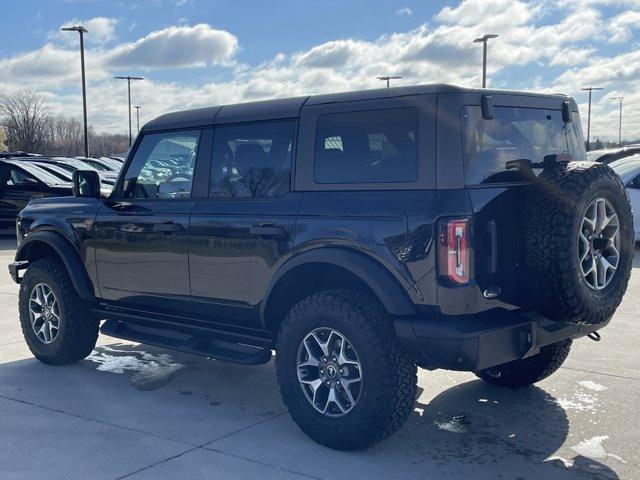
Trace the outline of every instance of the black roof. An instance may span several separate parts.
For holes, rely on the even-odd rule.
[[[427,94],[458,93],[466,93],[512,95],[519,95],[565,99],[570,97],[559,94],[545,94],[507,90],[471,88],[448,84],[432,84],[428,85],[406,86],[316,95],[241,103],[174,112],[162,115],[149,122],[143,127],[142,131],[194,127],[271,119],[297,118],[303,105],[316,105],[341,102],[378,99]]]

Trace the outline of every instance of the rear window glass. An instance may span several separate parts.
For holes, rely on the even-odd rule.
[[[418,175],[418,110],[413,108],[390,109],[328,114],[319,116],[316,139],[314,173],[316,183],[342,184],[347,183],[378,183],[411,182],[416,180]]]
[[[566,153],[572,154],[575,160],[585,160],[586,156],[580,139],[581,135],[575,122],[563,123],[561,110],[552,110],[516,107],[495,107],[494,119],[488,120],[483,119],[480,106],[465,106],[462,110],[462,126],[465,178],[467,185],[487,183],[514,182],[525,180],[517,162],[509,161],[525,159],[531,162],[535,174],[541,171],[535,166],[541,163],[546,155]]]

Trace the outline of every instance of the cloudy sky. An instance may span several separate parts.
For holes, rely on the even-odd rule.
[[[141,75],[147,79],[132,86],[133,103],[141,105],[142,122],[166,111],[258,99],[380,87],[376,76],[390,74],[405,77],[394,85],[445,82],[477,87],[481,81],[481,46],[471,40],[487,32],[501,35],[489,48],[489,82],[492,87],[567,93],[577,97],[586,122],[586,95],[580,88],[591,85],[605,88],[594,95],[592,135],[610,139],[617,136],[618,103],[610,98],[624,96],[623,137],[640,138],[640,0],[473,0],[455,1],[323,0],[125,0],[1,0],[3,15],[3,39],[0,43],[0,94],[27,88],[44,95],[54,113],[81,115],[78,34],[59,32],[60,27],[81,23],[88,29],[86,49],[89,121],[101,130],[122,131],[126,129],[126,84],[113,79],[113,75]]]

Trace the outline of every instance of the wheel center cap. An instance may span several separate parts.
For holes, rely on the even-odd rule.
[[[328,377],[333,378],[335,377],[337,373],[337,369],[332,365],[329,365],[326,370]]]

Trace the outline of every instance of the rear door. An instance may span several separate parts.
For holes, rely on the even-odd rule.
[[[523,210],[532,186],[533,176],[542,172],[540,166],[546,155],[569,153],[578,161],[586,158],[577,106],[573,104],[573,121],[565,123],[562,114],[563,98],[507,95],[492,95],[493,118],[483,118],[480,94],[460,95],[442,95],[439,101],[439,121],[460,125],[459,138],[456,129],[448,129],[450,138],[439,139],[438,161],[449,161],[449,169],[444,166],[439,172],[450,175],[457,170],[451,167],[460,162],[460,182],[467,189],[474,212],[475,252],[475,276],[482,290],[496,286],[502,291],[501,298],[513,304],[524,305],[528,300],[520,284],[524,233]],[[449,178],[438,178],[443,183],[453,183]]]
[[[158,310],[182,313],[190,312],[190,294],[188,266],[188,237],[189,217],[195,204],[191,194],[196,159],[200,153],[201,129],[145,134],[124,173],[123,184],[99,209],[96,219],[96,261],[100,292],[103,298],[124,307],[151,311]]]
[[[190,247],[189,267],[192,291],[193,306],[197,314],[215,322],[229,322],[252,327],[259,327],[259,308],[276,269],[292,255],[296,217],[302,194],[290,191],[295,125],[294,120],[278,120],[221,126],[215,127],[210,178],[209,198],[197,201],[191,218],[189,243]]]

